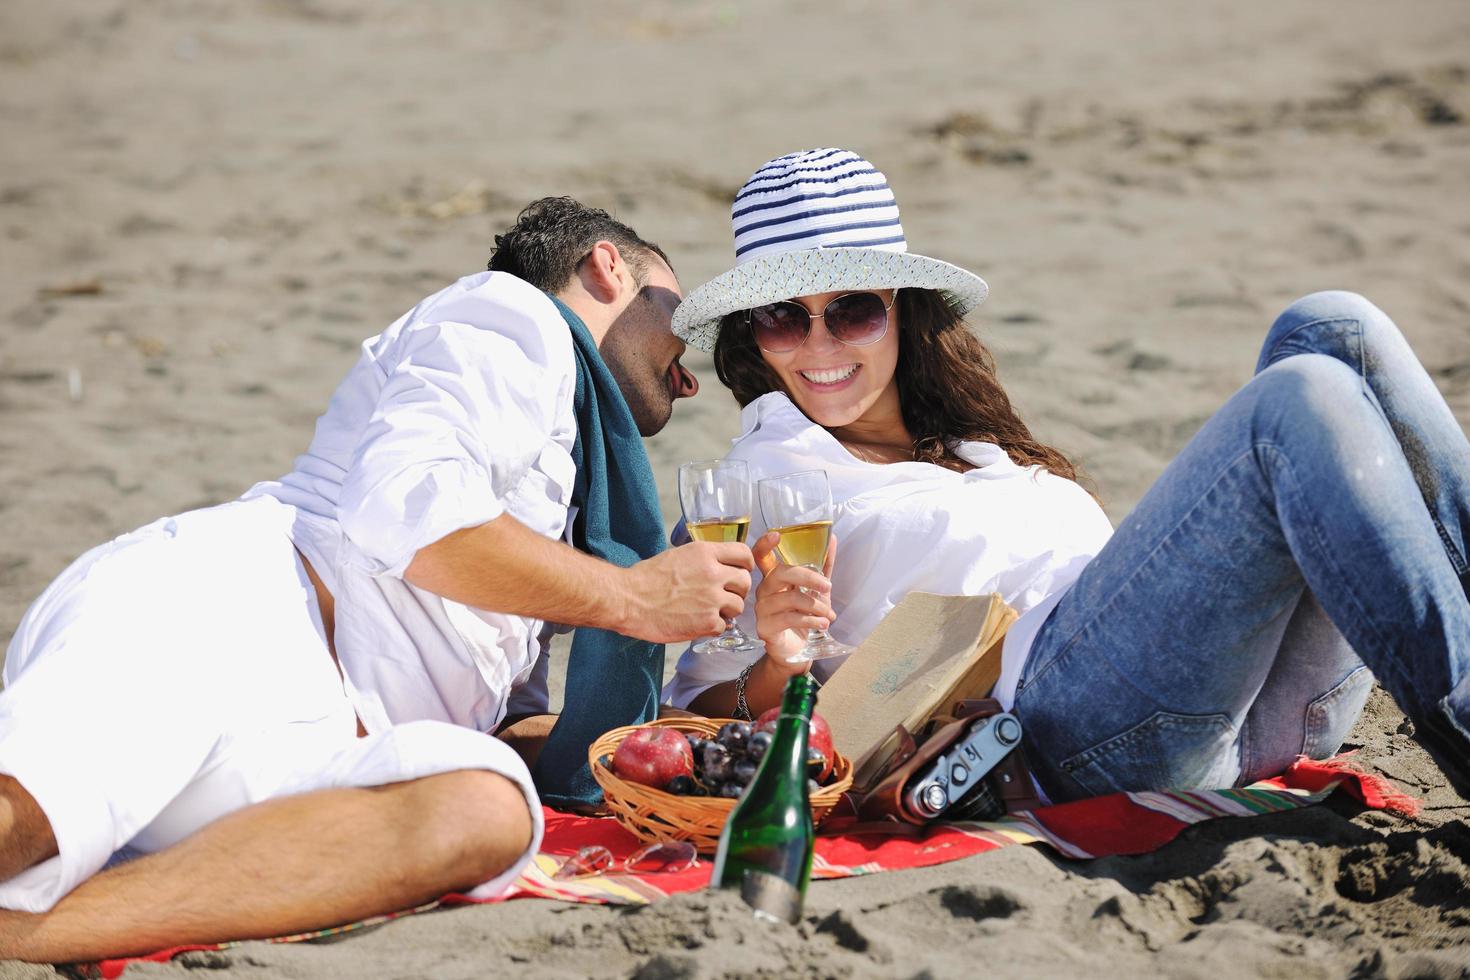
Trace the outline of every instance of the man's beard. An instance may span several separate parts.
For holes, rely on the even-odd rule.
[[[666,376],[663,385],[642,383],[626,380],[615,369],[614,374],[618,381],[619,388],[641,434],[645,437],[655,435],[665,427],[672,415],[672,400],[668,393]]]
[[[651,377],[652,367],[646,362],[647,354],[632,344],[624,345],[621,336],[608,335],[600,353],[613,376],[642,436],[652,436],[663,429],[672,415],[672,399],[667,371],[661,376]]]
[[[613,376],[641,434],[645,437],[655,435],[665,427],[672,415],[673,396],[667,366],[662,374],[656,375],[638,338],[649,336],[645,321],[653,316],[652,301],[640,294],[611,327],[600,348],[600,353]]]

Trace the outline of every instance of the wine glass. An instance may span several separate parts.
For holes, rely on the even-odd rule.
[[[752,507],[748,465],[742,460],[705,460],[681,464],[678,473],[679,495],[688,533],[694,541],[744,543],[748,532]],[[696,642],[692,647],[697,653],[751,652],[764,648],[760,640],[749,637],[732,620],[726,619],[726,630],[718,636]]]
[[[833,509],[828,478],[824,470],[813,470],[760,480],[758,489],[761,511],[769,528],[781,535],[776,551],[787,564],[802,566],[821,572],[825,561],[833,518]],[[800,663],[846,655],[853,649],[835,639],[826,630],[812,629],[807,632],[806,645],[789,659],[788,663]]]

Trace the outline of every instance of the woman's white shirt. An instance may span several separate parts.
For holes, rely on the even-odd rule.
[[[1111,525],[1098,503],[1076,483],[1033,466],[1017,466],[998,445],[982,442],[957,443],[952,450],[975,468],[963,473],[925,462],[874,464],[857,459],[828,431],[810,421],[783,393],[773,392],[751,402],[741,413],[742,430],[727,458],[746,460],[753,480],[804,470],[825,469],[831,483],[838,550],[832,577],[835,618],[830,633],[856,647],[903,597],[913,590],[953,595],[998,593],[1022,615],[1008,632],[996,696],[1008,708],[1034,635],[1051,608],[1113,533]],[[698,654],[686,649],[664,694],[680,708],[711,686],[732,679],[760,654]],[[813,675],[823,681],[842,665],[844,657],[814,663]],[[756,502],[748,540],[754,541],[768,529]],[[752,601],[738,619],[745,632],[756,633]]]

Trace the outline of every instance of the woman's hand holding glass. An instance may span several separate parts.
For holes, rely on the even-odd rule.
[[[808,470],[762,479],[757,486],[760,508],[767,525],[778,537],[775,550],[787,564],[815,571],[820,566],[829,574],[834,553],[830,543],[834,512],[828,475],[824,470]],[[803,646],[785,660],[789,663],[840,657],[851,653],[852,649],[829,634],[824,626],[808,629]],[[829,575],[822,575],[824,582],[829,582]]]
[[[782,674],[792,675],[807,672],[813,660],[799,658],[811,630],[825,630],[835,617],[830,598],[831,587],[830,576],[836,553],[836,537],[830,535],[822,571],[800,565],[789,565],[778,561],[775,550],[781,536],[773,531],[762,536],[753,547],[754,559],[763,576],[755,594],[754,609],[757,635],[764,642],[766,657]]]

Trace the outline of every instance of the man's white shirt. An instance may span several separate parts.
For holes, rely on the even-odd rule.
[[[402,578],[417,551],[455,531],[483,524],[505,513],[548,539],[569,537],[573,481],[575,363],[570,331],[555,305],[544,292],[509,274],[487,272],[469,276],[425,299],[381,334],[364,342],[360,359],[335,392],[307,450],[282,479],[258,484],[244,496],[270,495],[296,509],[292,536],[335,599],[335,645],[350,696],[369,732],[410,720],[431,719],[489,731],[514,707],[516,712],[546,709],[545,639],[553,627],[534,619],[470,608],[414,587]]]

